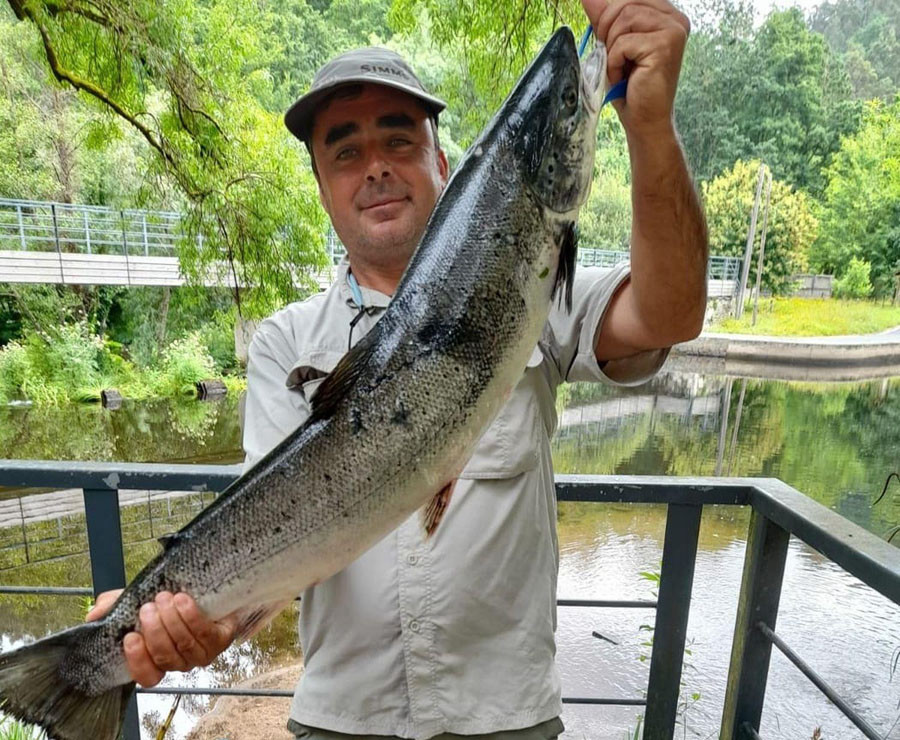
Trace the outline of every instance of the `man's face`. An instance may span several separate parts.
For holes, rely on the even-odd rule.
[[[393,269],[404,268],[417,245],[436,201],[447,180],[448,166],[444,151],[437,149],[427,112],[410,96],[390,87],[366,84],[358,95],[351,97],[336,97],[316,114],[311,140],[318,176],[320,199],[351,259],[360,259],[371,265]]]

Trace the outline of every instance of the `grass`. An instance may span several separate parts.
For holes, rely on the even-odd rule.
[[[741,319],[727,318],[709,327],[709,332],[719,332],[776,336],[831,336],[876,333],[900,325],[900,306],[881,305],[875,302],[859,300],[813,299],[795,298],[765,298],[760,301],[756,326],[751,326],[752,304],[748,304]]]

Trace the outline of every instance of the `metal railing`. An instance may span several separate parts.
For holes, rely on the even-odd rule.
[[[704,505],[746,505],[752,509],[720,737],[729,740],[758,737],[772,645],[784,653],[869,739],[885,740],[777,635],[775,628],[789,538],[795,536],[886,597],[900,605],[900,550],[776,479],[748,478],[680,478],[633,476],[557,476],[559,501],[667,504],[667,518],[657,601],[607,601],[559,599],[560,607],[656,608],[655,628],[646,697],[564,697],[563,702],[573,704],[645,706],[644,740],[671,739],[675,727],[700,521]],[[0,486],[82,488],[84,496],[94,593],[123,586],[125,578],[118,496],[118,489],[221,491],[238,475],[240,466],[182,465],[15,461],[0,460]],[[171,687],[142,690],[148,693],[290,695],[290,691]],[[0,593],[86,593],[87,589],[3,586]],[[125,740],[139,739],[136,704],[131,702]]]
[[[130,256],[175,256],[176,244],[180,237],[181,214],[172,212],[133,210],[118,210],[106,207],[10,199],[0,199],[0,249],[48,252],[60,251],[84,254],[112,254]]]

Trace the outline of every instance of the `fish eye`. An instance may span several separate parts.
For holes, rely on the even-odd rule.
[[[571,86],[567,86],[563,92],[562,98],[565,105],[569,108],[574,108],[578,101],[578,96],[575,88]]]

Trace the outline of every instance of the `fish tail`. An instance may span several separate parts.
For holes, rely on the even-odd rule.
[[[75,685],[66,677],[79,672],[73,661],[78,661],[76,646],[102,627],[100,622],[83,625],[54,635],[0,656],[0,711],[19,720],[39,726],[54,740],[115,740],[119,737],[127,703],[134,691],[134,683],[119,685],[93,696]]]

